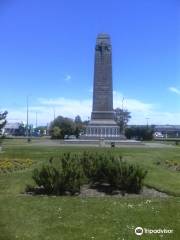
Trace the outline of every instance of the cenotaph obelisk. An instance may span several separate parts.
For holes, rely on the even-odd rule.
[[[109,139],[120,139],[125,137],[120,134],[120,129],[114,119],[113,102],[113,96],[112,73],[112,49],[110,37],[108,34],[98,34],[96,41],[95,52],[94,74],[93,97],[93,104],[91,116],[91,120],[86,128],[86,132],[84,137],[87,139],[102,139],[100,138]]]

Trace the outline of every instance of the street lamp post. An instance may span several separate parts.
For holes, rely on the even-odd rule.
[[[29,131],[29,97],[28,95],[26,100],[27,102],[27,123],[26,132],[27,142],[30,142],[31,141]]]
[[[56,112],[55,107],[53,107],[53,111],[54,119],[55,121],[56,116]]]
[[[37,111],[36,113],[36,130],[37,128]]]
[[[124,133],[124,96],[122,99],[122,131],[121,131],[123,135]]]
[[[147,129],[149,124],[148,120],[151,119],[147,117],[146,119],[147,123]]]

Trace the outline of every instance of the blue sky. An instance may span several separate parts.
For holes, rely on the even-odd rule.
[[[86,120],[91,113],[93,77],[94,49],[96,35],[101,32],[108,32],[112,37],[113,63],[114,107],[121,107],[123,98],[123,104],[132,114],[131,124],[144,124],[149,117],[149,123],[156,124],[180,124],[180,0],[123,0],[101,0],[97,1],[69,0],[33,0],[29,1],[19,0],[0,0],[0,82],[1,86],[0,103],[0,110],[7,109],[9,113],[9,121],[26,121],[26,96],[29,95],[30,113],[30,122],[34,124],[37,111],[39,124],[45,124],[53,119],[53,110],[58,115],[73,117],[79,114]]]

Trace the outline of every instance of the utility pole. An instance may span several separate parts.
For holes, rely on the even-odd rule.
[[[123,133],[121,134],[124,134],[124,96],[122,99],[122,131],[121,129],[119,130]]]
[[[26,130],[27,142],[30,142],[31,138],[30,140],[29,131],[29,97],[28,95],[26,100],[27,106],[27,129]]]
[[[55,107],[53,107],[54,121],[56,117]]]
[[[122,112],[124,108],[124,100],[125,100],[123,96],[122,101]]]
[[[27,117],[26,130],[26,134],[28,140],[28,134],[29,136],[28,132],[29,118],[29,102],[28,95],[26,99],[27,113]]]
[[[147,129],[149,124],[148,121],[149,119],[151,119],[147,117],[146,119],[147,121]]]
[[[37,111],[36,113],[36,130],[37,128]]]

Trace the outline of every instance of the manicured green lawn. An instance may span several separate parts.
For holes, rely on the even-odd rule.
[[[165,164],[165,160],[173,160],[180,163],[180,148],[118,148],[112,149],[115,154],[120,154],[128,161],[134,162],[142,165],[149,171],[146,179],[145,184],[174,195],[166,199],[158,198],[152,199],[148,198],[117,198],[113,197],[99,198],[62,197],[44,196],[28,196],[23,194],[26,184],[32,183],[31,174],[33,168],[39,166],[53,155],[56,159],[63,151],[82,151],[86,148],[72,147],[41,147],[29,146],[26,144],[18,144],[6,142],[4,146],[4,153],[0,153],[0,160],[6,157],[11,158],[33,159],[34,163],[30,168],[7,174],[0,174],[0,240],[27,239],[37,240],[41,239],[64,240],[88,240],[96,239],[100,240],[145,239],[179,239],[180,235],[180,173],[167,168]],[[134,233],[134,228],[138,226],[151,229],[173,229],[175,233],[161,236],[158,234],[145,234],[138,238]],[[107,151],[107,149],[93,148],[89,148],[89,151]],[[159,166],[155,163],[160,160]]]

